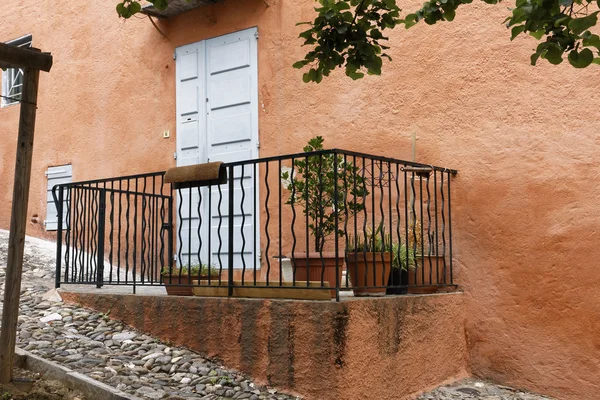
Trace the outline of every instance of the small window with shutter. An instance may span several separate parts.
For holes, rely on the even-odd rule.
[[[23,70],[18,68],[8,68],[2,72],[2,95],[0,103],[1,108],[14,104],[18,104],[22,96],[23,76]],[[30,48],[32,41],[32,35],[27,35],[12,41],[6,42],[6,44],[18,47]]]
[[[44,222],[47,231],[58,230],[58,218],[57,209],[52,194],[52,189],[56,184],[72,183],[72,165],[64,165],[62,166],[49,167],[46,173],[47,179],[47,211],[46,218]],[[66,213],[67,215],[67,200],[65,195],[63,195],[63,229],[67,227],[64,224]]]

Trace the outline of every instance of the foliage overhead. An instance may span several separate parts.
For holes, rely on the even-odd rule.
[[[385,31],[402,25],[407,29],[422,21],[430,25],[443,21],[453,21],[460,5],[469,4],[474,0],[430,0],[425,2],[420,9],[403,16],[396,0],[314,0],[320,4],[315,9],[317,15],[313,21],[297,23],[310,27],[299,35],[304,41],[303,45],[312,47],[304,59],[295,63],[294,67],[307,70],[303,77],[304,82],[319,82],[335,68],[344,68],[347,75],[353,79],[361,79],[365,74],[380,75],[384,58],[392,60],[385,52],[389,47],[384,45],[388,38],[384,35]],[[531,62],[534,66],[540,58],[556,65],[562,63],[565,57],[574,68],[584,68],[593,63],[600,64],[600,37],[590,30],[596,25],[600,8],[600,0],[514,0],[515,4],[510,9],[510,14],[504,22],[511,33],[511,40],[522,34],[528,34],[540,41],[531,57]],[[139,0],[124,0],[116,6],[120,17],[128,18],[141,11]],[[168,7],[168,0],[148,0],[161,10]],[[496,4],[502,0],[481,0],[489,4]]]

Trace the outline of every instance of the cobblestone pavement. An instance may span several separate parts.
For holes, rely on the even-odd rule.
[[[91,310],[62,303],[56,292],[50,290],[54,284],[55,244],[33,238],[26,239],[17,346],[136,396],[149,399],[185,399],[189,398],[212,399],[251,399],[288,400],[296,397],[280,393],[276,389],[258,385],[241,373],[227,368],[184,348],[174,347],[139,332],[100,313]],[[7,253],[8,232],[0,230],[0,292],[3,293]]]
[[[440,387],[431,392],[422,395],[416,400],[554,400],[549,397],[535,394],[513,388],[471,378],[446,386]]]
[[[175,347],[139,332],[98,312],[76,306],[63,304],[56,292],[49,290],[54,286],[55,243],[27,237],[25,251],[19,322],[18,346],[138,397],[149,399],[186,399],[190,398],[213,399],[289,400],[298,398],[277,392],[276,389],[258,385],[242,374],[203,357],[185,348]],[[419,397],[419,400],[546,400],[551,398],[532,394],[506,387],[469,379],[453,385],[441,387]],[[0,230],[0,301],[3,293],[7,253],[8,232]]]

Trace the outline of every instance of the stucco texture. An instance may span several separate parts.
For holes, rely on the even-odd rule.
[[[185,346],[221,360],[230,367],[236,368],[270,385],[303,395],[306,399],[323,400],[352,399],[408,399],[441,383],[467,376],[467,354],[464,333],[463,295],[459,293],[430,296],[407,296],[341,302],[279,301],[240,299],[194,298],[167,296],[145,296],[62,292],[63,300],[100,310],[110,310],[111,317],[128,323],[139,329],[176,344]]]
[[[165,169],[174,164],[175,98],[173,48],[255,25],[259,30],[259,116],[261,157],[299,151],[310,136],[324,135],[326,147],[340,147],[410,160],[413,133],[416,137],[416,160],[459,169],[452,186],[455,279],[465,292],[466,332],[472,371],[477,375],[566,399],[600,399],[600,290],[598,231],[600,124],[598,67],[578,71],[566,64],[554,67],[542,61],[538,67],[529,66],[529,56],[536,43],[533,38],[519,38],[512,42],[502,22],[508,13],[506,6],[470,5],[460,9],[455,22],[395,30],[391,35],[393,63],[385,63],[383,75],[352,82],[339,71],[319,85],[301,83],[301,73],[290,66],[303,55],[295,23],[312,18],[313,1],[251,0],[228,0],[205,9],[190,12],[158,25],[168,37],[164,38],[146,19],[117,20],[112,2],[66,3],[58,7],[54,1],[20,1],[4,4],[0,38],[5,41],[32,32],[35,45],[54,54],[55,67],[41,78],[30,209],[31,216],[45,214],[45,168],[72,161],[75,180]],[[18,107],[0,109],[0,133],[4,139],[0,151],[0,200],[5,206],[0,211],[0,226],[7,229]],[[28,234],[47,237],[40,224],[30,224]],[[161,139],[164,129],[171,129],[171,139]],[[402,4],[408,12],[418,4]]]

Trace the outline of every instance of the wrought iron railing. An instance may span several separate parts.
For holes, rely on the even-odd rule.
[[[454,286],[452,252],[451,180],[455,170],[343,150],[325,150],[226,163],[227,183],[202,186],[182,183],[176,187],[164,181],[164,172],[57,185],[52,189],[58,213],[57,267],[56,284],[131,285],[165,285],[176,293],[185,294],[262,297],[339,298],[340,291],[353,291],[355,295],[378,295],[437,290]]]

